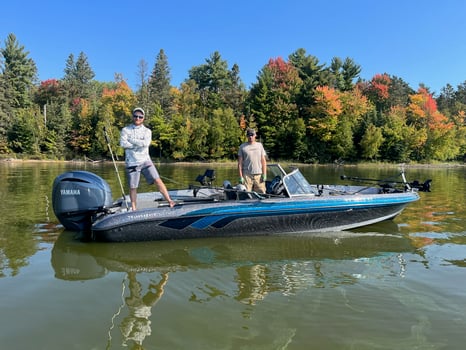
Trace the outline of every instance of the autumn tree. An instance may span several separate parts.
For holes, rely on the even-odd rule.
[[[453,159],[457,155],[459,150],[455,144],[453,124],[443,114],[438,111],[436,103],[431,94],[424,88],[419,88],[418,92],[410,96],[410,103],[407,108],[408,123],[412,125],[415,129],[419,131],[419,136],[416,149],[418,157],[429,160],[444,160]]]
[[[314,94],[314,104],[309,109],[309,114],[310,116],[307,121],[307,126],[310,133],[310,151],[312,157],[325,161],[329,161],[331,156],[331,151],[327,150],[327,145],[331,145],[334,141],[339,121],[339,118],[343,110],[343,106],[340,97],[340,93],[336,90],[327,86],[316,87]]]
[[[354,159],[357,155],[357,146],[359,141],[357,132],[364,118],[374,110],[374,106],[362,93],[358,87],[355,87],[351,90],[343,91],[339,93],[339,100],[341,101],[342,111],[339,117],[337,126],[333,141],[330,148],[332,152],[333,157],[338,158],[350,158]]]
[[[71,106],[72,120],[72,128],[70,134],[69,143],[68,145],[75,155],[90,156],[92,149],[92,138],[94,134],[93,130],[94,126],[93,121],[93,114],[88,100],[84,99],[74,99]]]
[[[124,150],[117,146],[119,145],[119,133],[122,128],[131,122],[130,119],[131,114],[136,102],[136,98],[132,91],[124,80],[116,82],[115,88],[104,88],[101,97],[99,110],[95,119],[95,126],[94,130],[95,134],[95,138],[100,151],[107,151],[106,141],[104,135],[104,128],[106,129],[110,139],[112,148],[114,149],[117,155],[122,155]],[[150,120],[150,115],[146,115],[148,123]]]
[[[368,82],[362,82],[358,84],[359,87],[365,96],[375,105],[377,112],[381,113],[387,110],[390,106],[389,102],[390,92],[390,88],[391,80],[388,74],[384,73],[385,74],[377,74]]]
[[[337,127],[338,122],[338,118],[342,111],[342,105],[339,92],[333,88],[326,86],[316,87],[314,95],[315,102],[311,109],[311,114],[313,117],[308,119],[308,127],[311,131],[311,134],[315,136],[320,140],[326,142],[330,141]]]
[[[409,102],[409,97],[413,92],[409,85],[400,78],[386,74],[377,74],[368,82],[359,82],[357,85],[368,99],[373,103],[375,107],[374,111],[365,115],[356,136],[356,143],[361,146],[361,152],[367,154],[362,150],[363,146],[362,139],[366,133],[370,125],[372,125],[382,132],[383,142],[378,151],[382,159],[386,159],[392,161],[406,161],[410,158],[412,141],[422,138],[421,133],[416,131],[408,126],[405,109]]]
[[[49,79],[37,84],[35,64],[11,33],[0,50],[0,153],[16,152],[58,158],[85,157],[99,157],[108,153],[103,133],[104,126],[109,132],[112,147],[117,155],[123,155],[123,150],[118,147],[119,130],[128,123],[131,110],[138,104],[146,110],[146,124],[153,130],[152,155],[177,159],[206,159],[235,158],[238,146],[243,140],[246,126],[258,129],[258,138],[264,145],[271,159],[298,160],[308,162],[330,162],[337,158],[354,159],[378,159],[396,162],[464,159],[466,154],[466,81],[455,89],[447,84],[436,100],[427,87],[421,84],[416,92],[401,78],[387,74],[377,74],[370,81],[357,80],[361,69],[351,58],[341,59],[335,56],[327,66],[301,48],[288,56],[288,61],[279,58],[269,60],[263,67],[248,92],[240,79],[240,67],[235,63],[230,68],[219,52],[215,52],[202,64],[191,68],[187,78],[179,88],[170,86],[170,72],[165,51],[159,50],[153,70],[149,73],[145,61],[141,60],[138,67],[138,82],[136,94],[131,91],[122,74],[116,74],[114,82],[95,82],[93,72],[84,53],[80,53],[77,59],[71,54],[66,61],[65,74],[61,80]]]

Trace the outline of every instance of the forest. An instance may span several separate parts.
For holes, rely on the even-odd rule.
[[[447,84],[436,97],[422,83],[415,91],[402,78],[381,72],[368,81],[360,78],[362,67],[349,58],[334,57],[327,66],[300,47],[286,58],[270,58],[258,73],[250,88],[246,88],[240,77],[240,68],[237,64],[229,65],[218,52],[213,52],[203,63],[192,67],[179,87],[171,85],[169,60],[163,49],[158,49],[152,70],[143,59],[134,67],[138,77],[138,87],[134,92],[121,74],[116,74],[112,82],[98,81],[85,53],[70,54],[64,64],[63,77],[39,81],[36,65],[14,34],[10,33],[0,48],[0,158],[72,160],[100,160],[110,157],[110,148],[118,156],[124,155],[119,143],[119,131],[131,122],[131,110],[138,105],[146,111],[145,123],[153,132],[151,156],[160,161],[219,161],[236,159],[239,145],[245,141],[245,128],[255,128],[270,160],[285,160],[313,164],[349,161],[414,162],[466,161],[466,81],[456,87]],[[105,137],[104,128],[109,136],[109,143]]]

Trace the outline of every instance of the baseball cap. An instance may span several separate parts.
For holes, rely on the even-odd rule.
[[[145,113],[143,109],[139,107],[135,108],[134,108],[132,112],[133,116],[135,113],[135,112],[140,111],[138,112],[142,113],[143,117],[145,114]]]

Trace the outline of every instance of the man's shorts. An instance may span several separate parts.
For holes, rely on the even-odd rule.
[[[138,188],[140,180],[140,175],[142,173],[148,184],[153,184],[160,176],[157,170],[154,165],[151,161],[147,161],[139,165],[135,166],[126,167],[126,171],[129,187],[133,189]]]
[[[246,174],[244,175],[245,185],[248,191],[254,191],[258,193],[265,194],[266,192],[265,181],[264,183],[261,179],[262,174]]]

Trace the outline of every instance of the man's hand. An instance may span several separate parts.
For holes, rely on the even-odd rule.
[[[242,184],[244,183],[244,178],[242,177],[239,178],[239,183]]]
[[[267,178],[266,174],[262,174],[261,177],[261,182],[264,182],[268,179]]]
[[[141,147],[143,146],[143,142],[142,141],[135,138],[131,138],[127,140],[132,144],[137,147]]]

